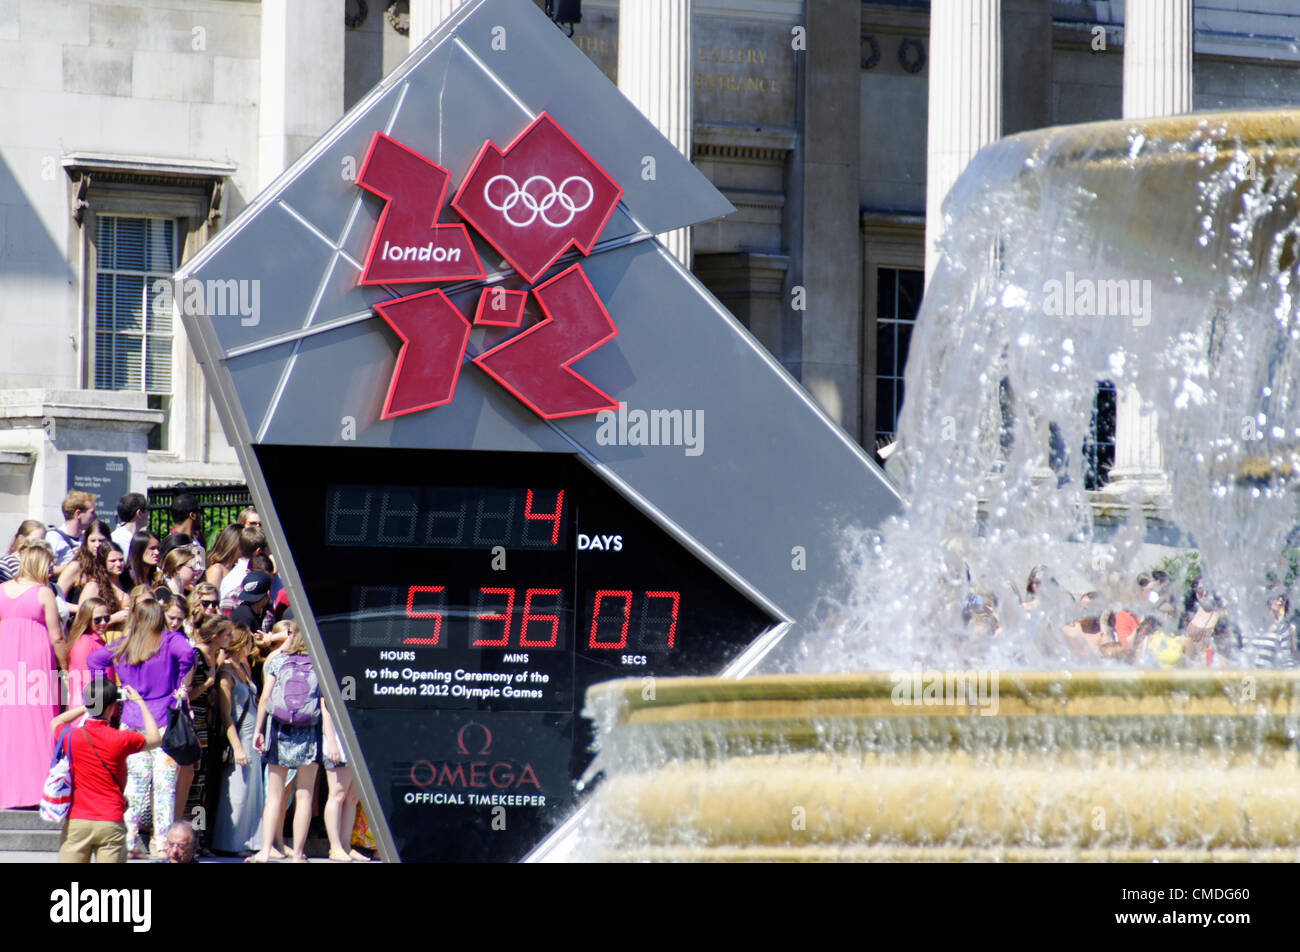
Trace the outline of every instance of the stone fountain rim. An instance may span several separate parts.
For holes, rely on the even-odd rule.
[[[894,692],[904,680],[943,678],[963,679],[975,686],[982,675],[986,685],[996,676],[996,692],[1002,705],[1020,702],[1035,709],[1047,702],[1085,708],[1101,703],[1099,711],[1118,712],[1131,705],[1135,713],[1145,712],[1157,701],[1164,712],[1250,714],[1263,708],[1274,714],[1288,701],[1300,701],[1300,671],[1249,669],[1178,670],[1069,670],[1047,671],[918,668],[834,674],[793,674],[757,675],[739,679],[715,677],[654,678],[651,692],[643,678],[620,679],[594,684],[587,693],[587,711],[617,712],[614,720],[623,724],[637,717],[637,713],[689,707],[706,713],[712,704],[719,710],[748,704],[825,705],[864,703],[875,709],[890,705]],[[919,700],[903,709],[912,714],[952,714],[959,705],[920,705]]]
[[[1171,141],[1184,142],[1191,133],[1199,131],[1216,141],[1232,140],[1233,144],[1250,153],[1263,152],[1281,157],[1293,154],[1300,148],[1300,108],[1196,112],[1176,116],[1141,119],[1115,119],[1055,126],[1021,132],[1001,139],[999,143],[1011,142],[1050,141],[1057,144],[1052,164],[1075,165],[1098,165],[1119,159],[1130,164],[1183,159],[1203,160],[1208,158],[1195,149],[1170,151],[1146,149],[1133,153],[1133,134],[1141,134],[1148,142]]]

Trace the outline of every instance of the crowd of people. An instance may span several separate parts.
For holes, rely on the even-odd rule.
[[[48,527],[31,518],[22,522],[0,564],[0,809],[35,809],[54,760],[65,755],[71,764],[71,806],[61,834],[60,862],[119,862],[138,857],[185,863],[204,855],[244,856],[247,861],[305,860],[320,765],[327,776],[323,817],[331,861],[358,862],[371,858],[353,845],[358,803],[343,750],[254,508],[247,508],[206,547],[202,511],[193,494],[180,493],[171,505],[172,530],[161,539],[150,530],[147,497],[129,492],[118,501],[116,529],[99,520],[94,496],[74,490],[62,502],[63,523]],[[170,722],[187,721],[199,741],[196,762],[178,764],[163,739]],[[289,801],[294,805],[292,840],[283,836]]]
[[[1129,590],[1107,594],[1092,590],[1076,598],[1058,584],[1046,566],[1036,566],[1030,573],[1022,593],[1015,592],[1016,617],[1028,625],[1042,654],[1090,659],[1110,659],[1145,667],[1242,667],[1288,669],[1300,666],[1300,646],[1288,596],[1282,586],[1272,585],[1265,596],[1269,622],[1243,632],[1204,577],[1197,577],[1184,594],[1183,588],[1160,569],[1138,575]],[[983,591],[968,591],[961,614],[967,641],[997,637],[1004,627],[996,594]]]

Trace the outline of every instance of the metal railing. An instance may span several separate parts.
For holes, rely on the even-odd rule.
[[[204,547],[209,548],[223,528],[236,520],[242,509],[254,504],[247,485],[238,484],[196,487],[191,488],[181,485],[169,487],[157,487],[148,489],[148,499],[150,510],[149,527],[160,540],[168,534],[174,522],[170,507],[176,496],[188,492],[196,497],[203,517]]]

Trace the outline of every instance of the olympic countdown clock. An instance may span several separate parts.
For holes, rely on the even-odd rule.
[[[815,635],[819,605],[844,581],[838,541],[846,526],[878,524],[898,503],[893,490],[855,444],[652,236],[730,212],[730,206],[528,0],[478,0],[463,6],[178,274],[177,308],[248,478],[330,704],[339,721],[382,854],[389,860],[517,860],[532,854],[582,805],[576,781],[591,761],[592,731],[581,713],[586,688],[607,678],[750,672]],[[233,281],[259,281],[262,310],[253,320],[226,317],[197,305]]]

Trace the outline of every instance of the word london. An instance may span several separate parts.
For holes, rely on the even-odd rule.
[[[395,245],[385,240],[381,254],[381,259],[390,261],[449,262],[456,262],[460,260],[461,254],[461,248],[449,248],[438,246],[431,242],[423,246],[410,245],[404,246]]]

